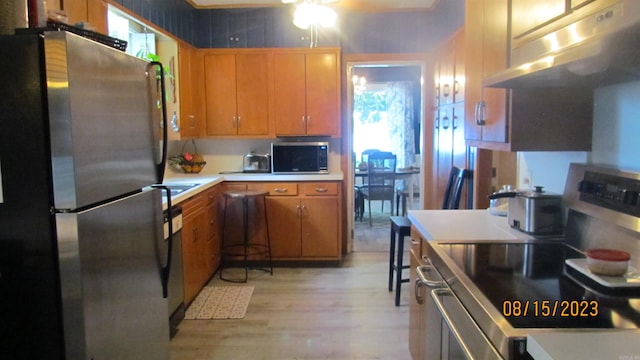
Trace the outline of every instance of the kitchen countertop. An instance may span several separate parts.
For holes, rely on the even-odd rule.
[[[215,185],[225,181],[249,181],[272,182],[297,181],[340,181],[344,179],[343,173],[318,174],[283,174],[261,173],[228,173],[216,175],[186,175],[169,177],[165,177],[163,184],[201,184],[192,188],[182,192],[172,197],[172,203],[177,204]],[[166,202],[164,205],[166,210]]]
[[[640,360],[640,332],[581,332],[569,331],[567,332],[560,332],[540,333],[527,336],[527,350],[532,357],[537,360],[581,360],[585,359]]]
[[[640,360],[640,331],[627,332],[607,331],[595,331],[568,331],[538,332],[527,336],[527,351],[537,360],[574,360],[583,359]],[[486,240],[516,242],[534,239],[533,237],[520,231],[510,228],[505,217],[491,215],[487,210],[410,210],[407,217],[427,241],[448,242],[474,242]]]
[[[488,210],[410,210],[408,213],[408,218],[426,240],[435,241],[459,241],[463,242],[488,240],[507,241],[523,241],[532,239],[533,236],[511,228],[507,222],[507,217],[491,215]]]

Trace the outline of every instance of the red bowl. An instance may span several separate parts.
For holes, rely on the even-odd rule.
[[[586,250],[587,260],[587,265],[590,271],[595,274],[610,276],[623,276],[627,271],[630,258],[630,253],[620,250],[599,248],[597,249],[590,249]]]

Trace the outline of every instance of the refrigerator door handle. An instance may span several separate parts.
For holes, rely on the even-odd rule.
[[[154,66],[159,68],[154,77],[157,82],[159,73],[159,77],[161,92],[161,105],[162,121],[161,125],[162,131],[162,151],[160,160],[157,164],[156,175],[157,173],[157,183],[163,183],[164,171],[166,165],[168,141],[168,133],[167,127],[168,125],[166,109],[166,96],[164,72],[163,65],[157,61],[152,61],[148,63],[146,71],[148,75],[153,74],[152,69]]]
[[[165,267],[160,264],[160,269],[163,297],[166,298],[168,297],[168,289],[169,277],[171,269],[172,256],[173,240],[173,223],[171,211],[172,207],[171,198],[171,193],[170,188],[164,185],[152,185],[153,188],[161,189],[165,192],[167,200],[167,208],[169,213],[168,216],[169,218],[167,222],[168,228],[168,234],[166,263]]]

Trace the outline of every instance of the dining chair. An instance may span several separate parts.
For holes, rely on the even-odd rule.
[[[459,209],[464,185],[467,184],[467,189],[468,193],[466,206],[469,210],[473,208],[473,196],[471,195],[473,192],[473,172],[469,169],[463,169],[453,166],[450,173],[446,188],[442,206],[442,209]]]
[[[391,215],[393,215],[393,204],[395,193],[395,187],[396,155],[389,152],[376,152],[368,155],[368,164],[366,182],[360,189],[363,199],[367,201],[369,212],[369,225],[372,226],[371,211],[371,201],[382,200],[382,211],[384,211],[384,201],[388,200],[391,205]]]

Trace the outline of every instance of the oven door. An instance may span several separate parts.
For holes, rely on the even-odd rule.
[[[427,293],[431,294],[425,300],[425,335],[424,359],[431,360],[472,359],[503,359],[472,318],[461,303],[446,284],[433,265],[426,265],[417,267],[418,278],[421,284],[432,290]]]
[[[446,287],[432,290],[429,305],[436,308],[441,317],[440,323],[441,328],[440,335],[440,359],[503,359],[499,352],[496,350],[466,310],[462,304],[453,294],[450,288]]]

